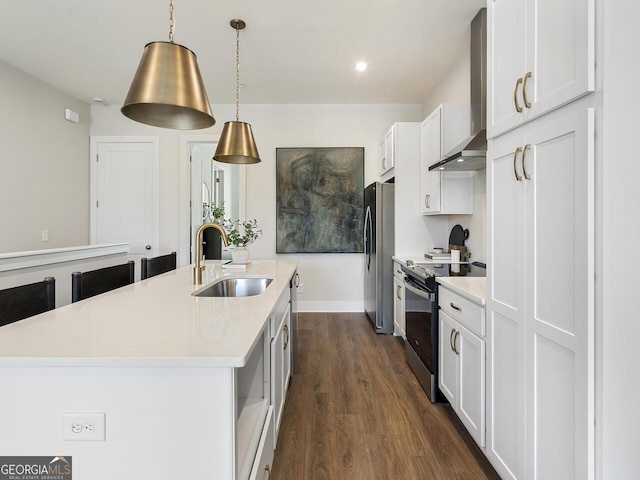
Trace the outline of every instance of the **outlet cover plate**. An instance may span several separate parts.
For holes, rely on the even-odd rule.
[[[106,413],[63,413],[63,440],[78,441],[105,441],[106,421]]]

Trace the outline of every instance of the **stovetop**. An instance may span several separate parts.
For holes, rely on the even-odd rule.
[[[480,262],[466,263],[436,264],[438,263],[415,263],[408,261],[402,266],[402,270],[410,277],[419,283],[428,287],[435,287],[435,277],[451,277],[455,276],[482,277],[486,277],[486,264]]]

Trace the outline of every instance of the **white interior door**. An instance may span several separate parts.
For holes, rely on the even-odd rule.
[[[130,243],[129,257],[135,261],[144,256],[151,257],[159,255],[159,224],[158,168],[159,158],[157,137],[91,137],[91,243],[100,244],[126,242]]]

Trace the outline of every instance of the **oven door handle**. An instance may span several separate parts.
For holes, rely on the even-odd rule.
[[[432,300],[431,296],[434,294],[428,292],[424,290],[419,289],[415,287],[408,282],[405,281],[405,288],[422,298],[423,298],[430,301]]]

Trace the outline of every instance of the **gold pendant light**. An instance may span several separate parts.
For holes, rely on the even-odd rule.
[[[230,26],[236,30],[236,121],[230,121],[225,123],[216,151],[213,157],[214,160],[221,162],[235,164],[249,164],[261,162],[255,143],[250,124],[239,121],[239,90],[240,86],[239,75],[239,31],[245,28],[246,24],[243,20],[237,19],[230,20]]]
[[[184,46],[174,43],[173,38],[174,31],[173,0],[169,1],[170,18],[169,42],[153,42],[146,45],[144,51],[121,112],[130,119],[149,125],[175,129],[199,129],[213,126],[215,122],[194,53]]]

